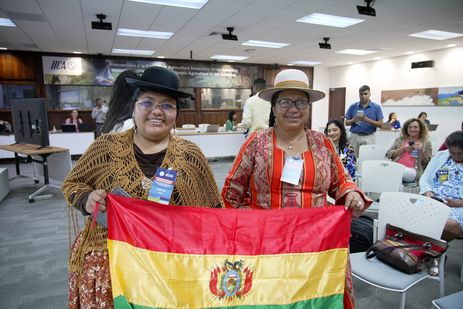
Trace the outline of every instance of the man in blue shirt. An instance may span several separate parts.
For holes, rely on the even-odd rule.
[[[360,101],[353,104],[348,108],[346,115],[346,126],[351,126],[350,130],[349,143],[354,149],[357,156],[359,155],[359,147],[362,145],[371,144],[375,144],[375,133],[377,128],[381,128],[383,124],[383,115],[381,106],[369,100],[371,95],[369,86],[365,85],[359,88],[359,95]]]

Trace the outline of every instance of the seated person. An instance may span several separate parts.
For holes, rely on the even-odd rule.
[[[81,118],[78,118],[78,112],[75,108],[70,114],[70,117],[66,118],[65,123],[66,124],[74,124],[76,127],[76,132],[79,132],[79,124],[82,124],[83,122]]]
[[[427,113],[423,111],[424,112],[421,112],[418,116],[418,118],[424,121],[426,125],[430,124],[430,122],[427,118]]]
[[[401,128],[401,126],[400,122],[397,118],[397,114],[395,112],[391,112],[389,115],[389,117],[387,123],[391,124],[391,129],[396,130]]]
[[[236,123],[237,117],[236,111],[230,111],[229,114],[228,119],[225,124],[225,130],[228,131],[236,131],[237,127],[237,121]]]
[[[446,139],[445,143],[449,150],[440,151],[433,157],[420,180],[420,194],[433,198],[439,199],[449,206],[451,210],[441,238],[447,241],[450,241],[456,238],[463,237],[463,131],[457,131],[450,134]]]
[[[341,121],[336,119],[328,120],[324,133],[328,136],[335,146],[338,154],[345,168],[353,179],[355,178],[356,162],[356,156],[353,147],[348,144],[347,133],[344,125]]]
[[[432,155],[432,145],[429,140],[427,127],[421,119],[415,118],[411,118],[405,122],[401,130],[401,136],[396,139],[386,154],[387,158],[399,163],[406,167],[403,177],[403,182],[408,183],[418,181],[430,159]]]

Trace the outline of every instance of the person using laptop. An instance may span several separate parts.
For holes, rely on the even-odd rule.
[[[429,126],[430,122],[427,118],[427,113],[423,111],[424,112],[420,112],[420,115],[419,113],[418,118],[424,121],[427,126],[428,124]]]
[[[228,117],[228,119],[225,124],[225,131],[236,131],[237,127],[237,121],[236,123],[237,117],[236,111],[230,111]]]
[[[65,124],[70,125],[75,125],[76,129],[76,132],[79,132],[79,125],[83,123],[82,119],[78,117],[78,111],[75,109],[74,108],[67,119],[66,117]]]
[[[401,136],[396,139],[386,154],[386,157],[405,166],[405,171],[402,178],[404,183],[418,182],[425,168],[431,159],[432,153],[432,145],[430,141],[427,127],[421,119],[417,118],[412,118],[405,121],[401,131]]]

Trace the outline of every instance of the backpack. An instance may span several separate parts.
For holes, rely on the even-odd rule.
[[[367,251],[369,247],[373,244],[373,219],[365,215],[361,215],[360,217],[352,219],[351,226],[350,249],[350,253],[362,252]]]

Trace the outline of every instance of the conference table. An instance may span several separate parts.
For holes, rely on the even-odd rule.
[[[20,171],[20,158],[19,154],[24,155],[31,158],[32,161],[41,164],[43,168],[44,185],[39,189],[30,195],[29,196],[29,202],[32,203],[37,199],[42,199],[54,197],[50,194],[46,195],[41,194],[50,188],[61,188],[50,184],[49,179],[49,167],[48,157],[53,154],[64,153],[68,154],[64,157],[69,159],[69,169],[70,167],[70,159],[69,150],[65,148],[49,146],[42,147],[38,145],[17,143],[16,144],[6,145],[0,145],[0,149],[14,153],[15,158],[16,174],[17,176],[21,176]],[[34,179],[34,182],[38,183],[38,180]]]

